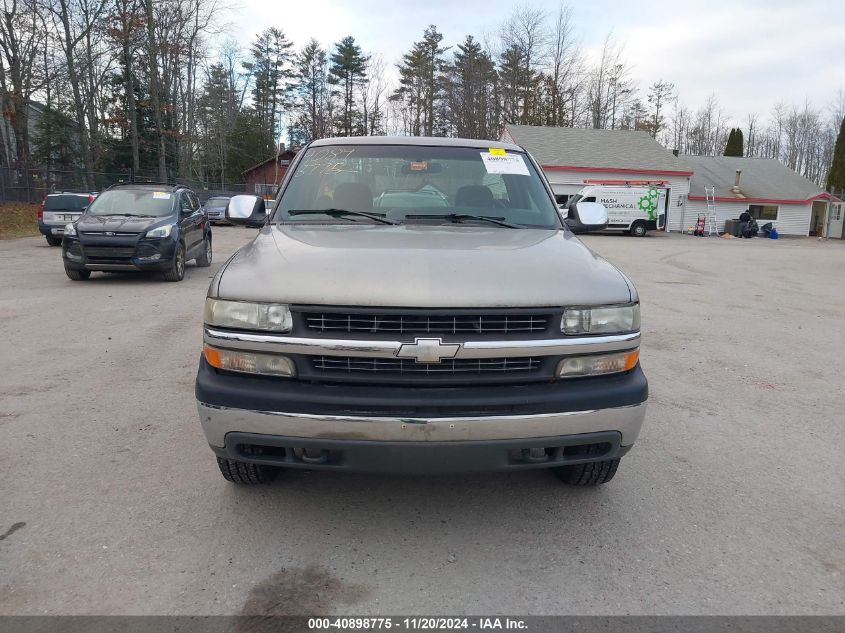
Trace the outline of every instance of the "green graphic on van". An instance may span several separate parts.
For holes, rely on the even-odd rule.
[[[657,188],[650,188],[647,193],[638,200],[638,206],[640,210],[648,214],[649,220],[655,220],[656,218],[657,203],[659,195]]]

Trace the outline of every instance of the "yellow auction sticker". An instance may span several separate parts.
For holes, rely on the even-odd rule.
[[[504,149],[500,148],[489,148],[489,152],[491,155],[498,156],[504,156],[506,155],[506,151]]]

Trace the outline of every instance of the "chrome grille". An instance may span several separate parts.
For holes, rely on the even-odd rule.
[[[312,357],[312,365],[315,371],[329,373],[359,374],[430,375],[498,375],[530,374],[539,370],[541,366],[541,359],[529,357],[517,358],[451,359],[436,363],[418,363],[410,359],[366,358],[321,356]]]
[[[116,232],[94,231],[80,231],[80,235],[103,237],[134,237],[139,235],[141,233],[135,232]]]
[[[426,334],[523,334],[544,332],[547,328],[550,315],[540,314],[468,314],[440,315],[392,314],[325,312],[303,312],[304,320],[308,329],[320,332]]]

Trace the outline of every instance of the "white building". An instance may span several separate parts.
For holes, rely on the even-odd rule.
[[[716,226],[719,232],[723,232],[725,220],[738,218],[746,209],[757,219],[759,227],[771,221],[779,234],[803,236],[821,234],[825,222],[831,196],[817,185],[796,173],[775,159],[715,156],[685,156],[693,171],[687,207],[686,224],[694,224],[699,214],[708,215],[705,188],[714,187],[716,216]]]
[[[667,189],[666,201],[667,229],[678,232],[690,216],[685,207],[693,171],[685,157],[679,157],[642,131],[605,130],[535,126],[506,125],[500,140],[517,144],[526,148],[541,165],[560,203],[564,202],[586,185],[594,184],[619,185],[649,185]]]

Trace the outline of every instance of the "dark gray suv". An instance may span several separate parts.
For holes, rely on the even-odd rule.
[[[208,267],[212,260],[212,237],[210,225],[194,192],[180,185],[144,184],[122,184],[111,187],[98,196],[78,220],[65,226],[63,236],[63,256],[66,275],[73,280],[88,279],[92,271],[159,271],[166,281],[179,281],[184,278],[186,261],[195,259],[198,266]]]

